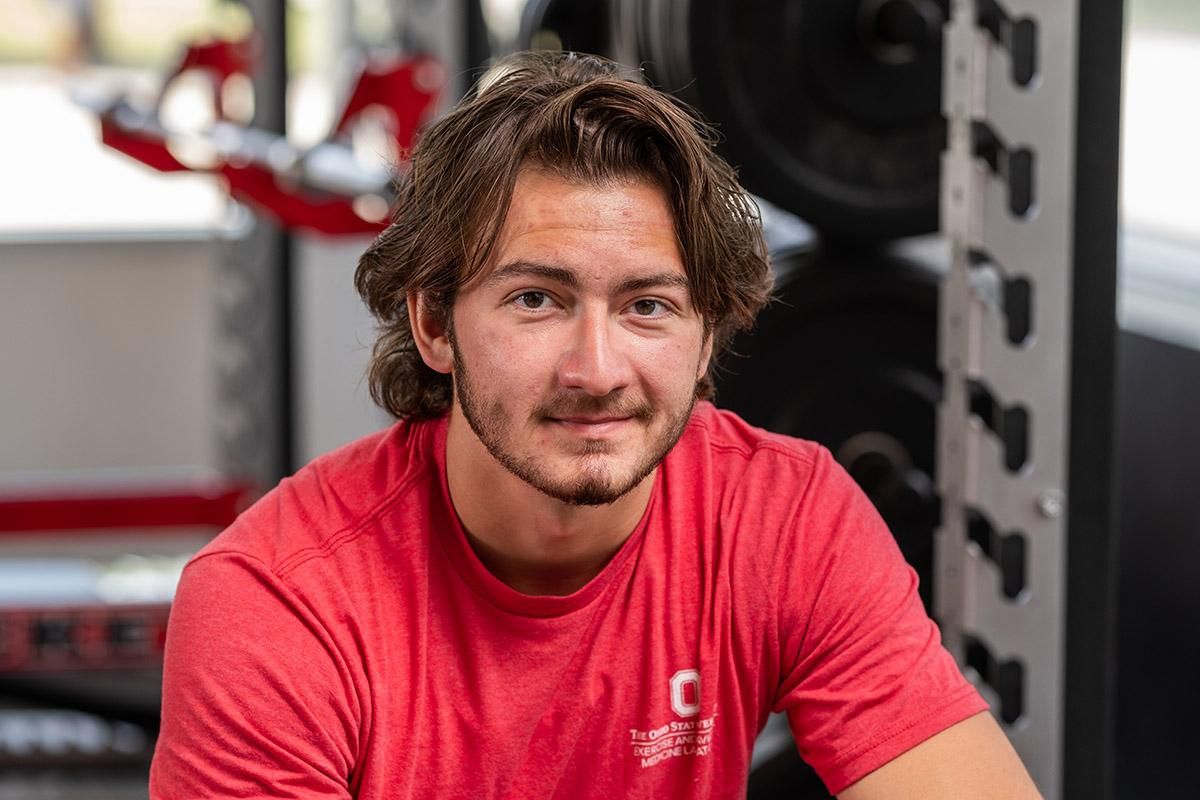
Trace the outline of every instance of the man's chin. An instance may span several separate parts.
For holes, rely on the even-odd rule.
[[[583,507],[596,507],[610,505],[615,502],[628,492],[614,492],[610,486],[585,486],[576,488],[568,492],[556,492],[549,495],[555,499],[568,505]]]
[[[573,480],[563,481],[552,481],[543,479],[544,476],[531,476],[525,480],[540,492],[568,505],[593,507],[612,504],[630,492],[640,484],[645,475],[616,481],[607,469],[593,465],[583,469]]]

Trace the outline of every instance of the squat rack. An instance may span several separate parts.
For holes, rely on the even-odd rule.
[[[934,607],[947,646],[983,691],[1047,799],[1112,797],[1115,576],[1114,485],[1117,183],[1122,7],[1120,0],[953,0],[944,42],[943,108],[949,124],[941,194],[942,232],[951,244],[952,268],[941,289],[939,359],[946,381],[937,430],[942,523],[935,537]]]

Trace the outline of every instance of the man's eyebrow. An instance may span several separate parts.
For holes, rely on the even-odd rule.
[[[573,289],[577,289],[580,285],[575,273],[565,268],[525,261],[515,261],[498,267],[487,276],[483,285],[489,287],[493,286],[513,277],[532,276],[551,280]]]
[[[677,288],[686,292],[690,292],[690,286],[686,277],[675,272],[662,272],[646,276],[635,277],[624,280],[616,286],[616,294],[624,294],[643,291],[648,289],[663,288]]]
[[[498,267],[484,279],[484,286],[491,287],[515,277],[538,277],[551,280],[576,291],[580,286],[579,278],[574,271],[561,267],[526,261],[514,261]],[[615,294],[626,294],[664,287],[675,288],[688,292],[690,287],[686,277],[674,272],[661,272],[653,274],[628,278],[616,285],[613,290]]]

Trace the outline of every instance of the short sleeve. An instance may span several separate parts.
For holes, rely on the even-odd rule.
[[[942,644],[938,629],[926,613],[917,591],[917,579],[873,505],[830,454],[822,447],[786,538],[778,575],[779,631],[782,679],[774,711],[786,712],[800,753],[834,794],[936,733],[988,707],[962,674]]]
[[[149,779],[151,800],[252,797],[261,798],[348,798],[358,736],[358,709],[347,673],[317,620],[260,561],[240,554],[217,553],[194,560],[184,571],[170,615],[164,660],[162,724]]]

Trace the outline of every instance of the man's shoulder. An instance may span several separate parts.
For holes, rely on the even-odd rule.
[[[419,422],[399,421],[385,429],[367,435],[320,456],[277,485],[242,514],[237,520],[197,554],[197,558],[227,552],[253,558],[275,572],[304,552],[329,550],[343,539],[366,526],[415,488],[426,486],[437,477],[435,444],[439,420]]]
[[[685,466],[692,477],[705,487],[716,507],[723,515],[774,529],[804,515],[823,516],[846,504],[857,506],[869,503],[858,486],[827,448],[816,442],[771,432],[751,425],[737,415],[706,403],[696,407],[677,462]]]
[[[749,423],[733,412],[717,408],[709,402],[698,403],[689,422],[690,446],[707,451],[712,460],[727,469],[749,468],[757,470],[782,469],[790,473],[809,474],[826,452],[822,446],[815,442],[769,431]]]

